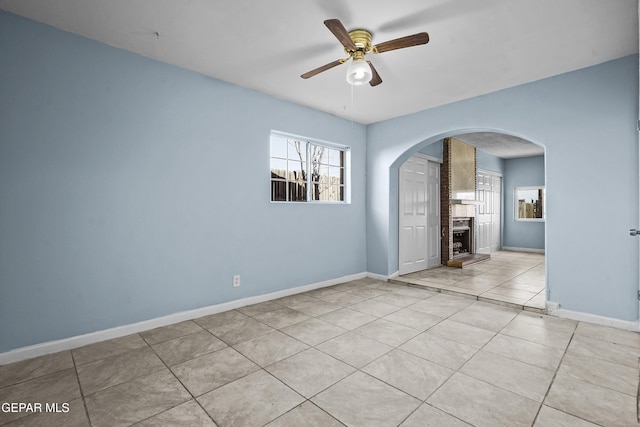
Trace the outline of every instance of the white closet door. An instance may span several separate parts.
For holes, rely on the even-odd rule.
[[[501,176],[495,173],[478,170],[476,192],[477,200],[483,203],[478,205],[476,218],[477,228],[476,242],[477,244],[477,252],[487,254],[500,250],[501,230]]]
[[[491,252],[492,217],[492,204],[493,200],[491,196],[491,175],[478,170],[477,174],[476,195],[478,201],[482,203],[477,206],[476,224],[477,236],[476,234],[477,252],[487,254]]]
[[[494,174],[492,177],[492,198],[491,239],[491,253],[501,249],[501,224],[502,220],[501,211],[502,189],[501,187],[502,181],[502,177]]]
[[[425,269],[437,261],[436,265],[440,265],[439,246],[439,164],[427,160],[418,156],[414,156],[405,162],[400,169],[399,188],[399,274],[405,274]],[[432,182],[437,179],[436,183]]]

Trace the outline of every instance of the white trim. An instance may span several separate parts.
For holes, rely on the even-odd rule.
[[[501,249],[506,251],[523,252],[527,252],[540,253],[544,254],[545,253],[545,249],[524,248],[516,247],[504,247]]]
[[[72,349],[102,341],[121,337],[135,333],[141,332],[168,325],[230,310],[250,305],[338,284],[369,277],[371,273],[363,272],[342,277],[314,283],[261,295],[249,297],[196,309],[176,313],[144,321],[62,339],[19,348],[0,354],[0,365],[11,363],[61,351]]]
[[[593,314],[562,309],[560,304],[556,302],[546,301],[548,315],[589,323],[635,332],[640,332],[640,323],[637,321],[629,321],[597,315]]]
[[[270,134],[275,134],[281,137],[305,140],[305,141],[317,143],[317,144],[339,149],[351,149],[350,145],[335,142],[316,138],[312,138],[305,136],[295,134],[272,129]]]
[[[390,279],[388,278],[394,277],[398,275],[397,272],[390,276],[380,275],[382,274],[370,273],[371,272],[367,273],[367,277],[378,280],[384,281],[388,281]]]
[[[418,152],[413,154],[410,158],[412,157],[416,157],[420,158],[424,160],[431,161],[442,164],[444,159],[440,158]]]
[[[514,222],[539,222],[543,223],[546,222],[546,190],[544,185],[539,186],[532,186],[514,187],[513,199],[514,203]],[[520,190],[529,191],[539,190],[542,189],[542,218],[519,218],[518,191]]]
[[[479,173],[483,173],[483,174],[499,176],[499,177],[503,178],[503,174],[500,172],[493,171],[486,169],[477,168],[476,171],[476,175]]]

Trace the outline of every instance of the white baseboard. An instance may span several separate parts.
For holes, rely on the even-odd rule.
[[[387,281],[391,278],[395,276],[394,275],[388,276],[383,275],[374,273],[367,273],[367,277],[374,279],[383,281]],[[394,274],[397,275],[397,274],[398,273]]]
[[[102,341],[121,337],[135,333],[141,332],[168,325],[230,310],[254,304],[343,283],[373,276],[364,272],[278,291],[267,294],[249,297],[209,306],[176,313],[144,321],[54,341],[47,342],[15,349],[4,353],[0,353],[0,365],[11,363],[44,355],[80,347]]]
[[[544,254],[546,250],[542,249],[527,248],[511,247],[502,247],[502,250],[508,251],[521,252],[541,253]]]
[[[556,302],[546,301],[548,315],[589,323],[625,330],[636,332],[640,332],[640,323],[637,321],[629,321],[597,315],[593,314],[562,309],[560,304]]]

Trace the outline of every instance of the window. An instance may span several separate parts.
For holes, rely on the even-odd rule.
[[[516,187],[514,193],[515,207],[514,205],[515,212],[514,219],[517,221],[532,221],[543,222],[545,219],[545,187]]]
[[[270,160],[271,176],[271,201],[282,202],[348,202],[346,178],[346,167],[349,155],[349,148],[278,133],[271,133],[271,156]]]

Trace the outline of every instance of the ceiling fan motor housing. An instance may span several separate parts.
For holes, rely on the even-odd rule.
[[[361,29],[357,29],[349,32],[349,36],[353,41],[356,47],[357,51],[351,51],[345,48],[345,52],[350,56],[352,56],[357,52],[362,52],[363,55],[372,52],[372,36],[370,32],[366,30]]]

